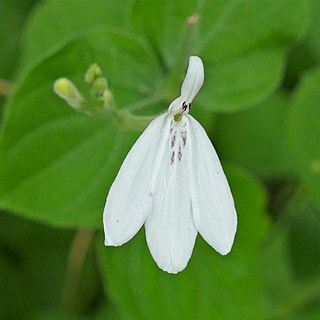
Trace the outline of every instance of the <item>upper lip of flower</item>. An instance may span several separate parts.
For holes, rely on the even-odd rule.
[[[184,80],[181,88],[181,92],[180,96],[173,101],[169,106],[168,111],[170,113],[174,116],[178,114],[178,115],[187,114],[191,108],[191,104],[194,98],[202,86],[204,81],[204,71],[203,64],[200,58],[196,56],[191,56],[189,59],[189,64],[186,76]]]

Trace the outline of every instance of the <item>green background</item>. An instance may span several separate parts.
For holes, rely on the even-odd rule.
[[[320,319],[320,1],[213,1],[207,0],[174,1],[110,0],[80,1],[73,0],[23,1],[0,0],[0,110],[1,114],[0,161],[0,319],[67,319],[154,320],[158,319],[277,320]],[[190,55],[200,55],[205,65],[205,82],[194,102],[191,113],[205,128],[221,159],[234,196],[239,222],[235,243],[230,254],[223,258],[199,237],[188,267],[177,275],[170,275],[157,268],[147,248],[143,228],[130,242],[119,248],[107,248],[103,246],[102,212],[108,190],[126,154],[141,132],[123,129],[109,115],[97,114],[89,117],[72,109],[53,92],[53,82],[61,76],[70,78],[87,97],[89,92],[82,79],[90,63],[97,62],[101,67],[119,108],[131,108],[136,115],[153,115],[161,113],[178,94]],[[156,103],[143,103],[158,96]],[[11,85],[7,91],[3,81]]]

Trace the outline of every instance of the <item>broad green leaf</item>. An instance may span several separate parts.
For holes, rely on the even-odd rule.
[[[265,272],[265,279],[270,297],[271,308],[273,316],[272,319],[317,319],[316,315],[320,317],[320,278],[319,257],[320,243],[319,238],[320,228],[319,209],[316,209],[301,193],[294,195],[282,212],[280,219],[274,224],[272,233],[264,247],[263,255]]]
[[[109,302],[107,303],[109,304],[104,305],[95,315],[93,319],[96,320],[119,320],[121,319],[118,312],[113,305]]]
[[[285,135],[286,129],[284,124],[286,120],[289,108],[290,99],[283,94],[278,93],[272,96],[254,108],[237,113],[226,115],[219,115],[216,120],[213,140],[218,150],[221,157],[248,168],[263,178],[275,178],[290,173],[291,167],[291,160],[288,156],[288,147],[286,143]]]
[[[99,251],[106,292],[113,299],[122,315],[122,319],[225,319],[263,319],[265,314],[265,296],[262,281],[263,274],[260,259],[260,246],[266,231],[265,202],[265,195],[260,185],[241,169],[231,166],[227,166],[226,171],[235,200],[238,213],[239,225],[234,246],[231,253],[223,258],[199,237],[189,264],[184,271],[176,275],[170,275],[157,268],[151,257],[145,242],[144,234],[141,232],[127,244],[120,248],[104,248],[102,237],[97,244]]]
[[[47,227],[38,225],[4,212],[0,212],[1,217],[0,234],[0,284],[1,288],[0,293],[0,315],[1,319],[32,319],[32,315],[39,309],[57,308],[60,303],[61,294],[64,280],[65,268],[67,261],[69,247],[73,236],[73,231],[52,230]]]
[[[320,95],[319,87],[320,83],[320,69],[315,69],[314,71],[307,74],[303,79],[293,99],[293,104],[289,115],[288,126],[289,155],[292,159],[298,174],[303,184],[318,205],[320,205],[320,145],[319,141],[320,131],[320,107],[319,103]]]
[[[0,118],[3,111],[3,106],[5,102],[5,97],[8,93],[6,84],[1,83],[1,80],[11,80],[15,75],[19,58],[21,54],[20,46],[21,36],[23,32],[23,27],[25,23],[26,17],[32,7],[37,0],[23,1],[12,1],[0,0],[0,44],[1,42],[0,58]]]
[[[320,210],[304,199],[300,200],[291,201],[285,213],[288,218],[288,226],[289,248],[290,258],[293,268],[294,275],[300,280],[310,280],[318,277],[320,279],[320,222]],[[319,294],[320,292],[320,286],[319,288]]]
[[[305,39],[298,43],[290,49],[287,60],[286,70],[285,77],[282,84],[282,89],[289,91],[292,91],[299,82],[304,73],[318,65],[317,64],[317,59],[310,48],[310,44]]]
[[[145,37],[150,43],[169,79],[167,91],[168,98],[173,98],[178,91],[180,79],[189,55],[196,54],[203,58],[206,72],[206,81],[203,91],[199,96],[200,104],[209,110],[227,112],[238,110],[251,106],[267,97],[279,84],[282,78],[286,49],[299,38],[304,30],[306,17],[306,4],[302,1],[297,1],[294,6],[287,1],[194,1],[96,1],[66,2],[52,0],[41,6],[30,21],[26,42],[26,53],[24,59],[26,63],[42,56],[83,33],[102,26],[112,29],[117,28],[127,29]],[[54,25],[49,21],[55,21]],[[72,14],[76,11],[77,15]]]
[[[278,221],[272,224],[269,236],[265,242],[261,253],[263,264],[264,280],[269,299],[270,307],[270,315],[278,312],[277,308],[281,301],[285,300],[287,296],[289,296],[292,290],[294,279],[292,268],[290,264],[288,236],[288,229]]]
[[[310,12],[310,20],[308,24],[307,35],[307,42],[309,46],[309,49],[314,56],[317,62],[320,63],[320,36],[319,31],[320,25],[319,14],[320,6],[320,2],[316,0],[309,0]]]
[[[73,230],[58,230],[23,219],[4,212],[0,212],[1,216],[0,235],[0,284],[1,288],[0,295],[0,319],[61,319],[58,315],[72,311],[73,315],[84,314],[93,309],[92,300],[101,298],[102,292],[96,266],[94,247],[90,245],[86,251],[82,252],[84,245],[84,232],[78,234]],[[76,271],[81,271],[79,281],[73,277]],[[85,254],[84,262],[81,262],[80,254]],[[70,253],[73,249],[72,259],[70,262]],[[74,239],[77,234],[77,241],[74,246]],[[56,317],[48,317],[52,312]],[[33,317],[36,313],[39,317]]]
[[[11,79],[15,72],[18,58],[20,54],[20,42],[24,24],[25,24],[26,17],[30,10],[37,1],[38,0],[20,1],[10,1],[0,0],[0,44],[1,42],[0,59],[1,62],[0,67],[0,79]]]
[[[304,38],[302,39],[290,49],[288,57],[286,75],[284,82],[284,86],[289,89],[295,86],[299,81],[301,77],[306,71],[319,65],[320,61],[320,33],[319,35],[320,23],[319,15],[320,9],[320,1],[316,0],[307,0],[309,7],[309,17],[305,34]]]
[[[102,211],[107,192],[127,152],[138,136],[137,132],[125,131],[110,118],[103,115],[88,117],[76,112],[54,94],[52,87],[55,80],[61,76],[69,77],[77,84],[81,84],[83,75],[90,63],[98,62],[104,71],[116,100],[121,106],[134,102],[155,91],[161,75],[157,64],[145,43],[126,35],[115,33],[106,33],[102,31],[75,41],[22,76],[16,90],[7,107],[1,141],[0,180],[0,206],[16,212],[22,215],[49,223],[67,226],[102,226]]]
[[[282,223],[277,223],[273,229],[273,234],[264,245],[263,249],[264,273],[264,279],[268,293],[269,298],[268,319],[279,320],[288,319],[292,320],[303,319],[317,319],[320,314],[319,294],[320,282],[319,278],[301,281],[295,276],[294,267],[290,260],[290,245],[289,228],[285,227]],[[305,247],[306,251],[309,248]]]
[[[41,311],[32,317],[32,320],[81,320],[81,319],[85,320],[85,318],[80,318],[76,316],[74,316],[69,313],[59,310],[54,310],[46,311],[48,310],[44,311]]]
[[[130,6],[130,1],[125,0],[109,1],[98,0],[93,2],[88,0],[76,1],[64,1],[50,0],[44,2],[36,8],[29,20],[28,26],[24,41],[24,50],[22,60],[23,64],[28,64],[49,52],[54,48],[63,46],[71,40],[82,35],[107,25],[116,26],[123,26],[125,22],[125,12],[127,12]]]
[[[2,235],[0,234],[1,243],[0,258],[0,285],[1,289],[0,296],[1,301],[0,308],[0,319],[12,319],[13,309],[16,318],[22,319],[23,317],[27,320],[35,307],[34,297],[30,295],[27,278],[26,278],[22,269],[18,264],[19,258],[16,253],[8,250],[5,243],[3,243]]]

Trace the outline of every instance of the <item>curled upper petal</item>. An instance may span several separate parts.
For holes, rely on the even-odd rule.
[[[204,80],[204,69],[202,61],[199,57],[195,56],[191,56],[189,59],[189,64],[187,72],[181,88],[181,92],[180,96],[171,103],[169,107],[169,112],[174,114],[183,111],[189,111],[189,107],[187,110],[183,110],[183,105],[189,106],[191,104],[194,98],[199,91],[203,84]]]
[[[184,101],[186,101],[187,104],[192,102],[194,98],[202,86],[204,81],[204,69],[202,61],[199,57],[195,56],[191,56],[189,59],[189,64],[186,76],[182,85],[181,92],[181,96]]]

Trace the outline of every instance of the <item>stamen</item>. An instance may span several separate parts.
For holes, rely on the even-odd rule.
[[[187,110],[188,106],[185,101],[182,103],[182,111],[185,112]]]

